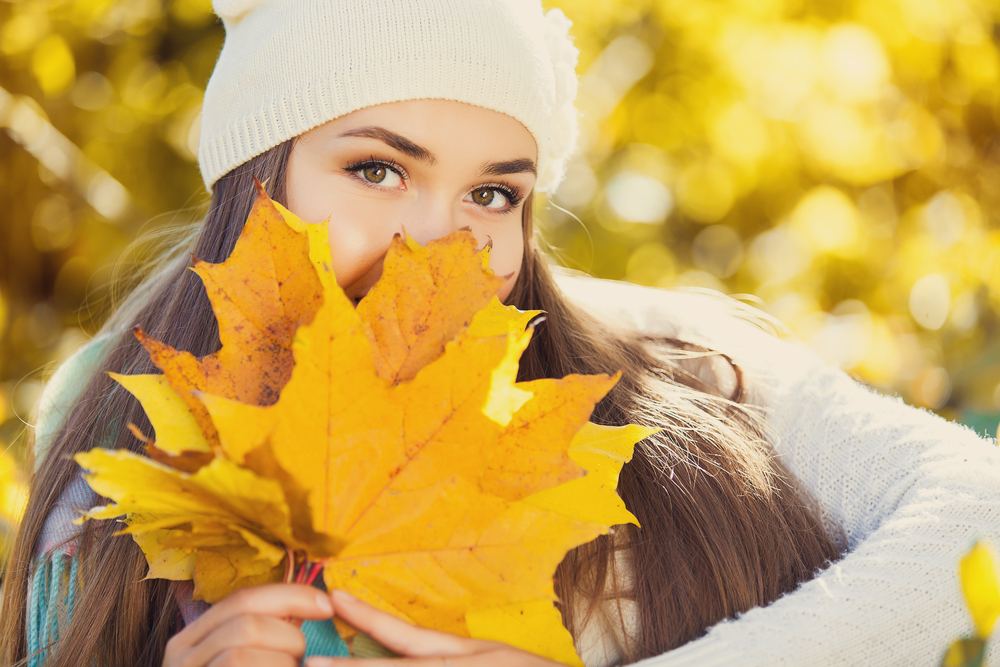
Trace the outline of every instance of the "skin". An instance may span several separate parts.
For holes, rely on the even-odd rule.
[[[508,279],[498,296],[507,297],[520,270],[523,251],[521,220],[525,197],[534,186],[537,149],[533,136],[517,121],[504,114],[453,101],[421,100],[387,104],[360,110],[325,124],[297,138],[290,155],[287,176],[288,208],[308,222],[329,224],[333,266],[339,285],[357,303],[380,277],[383,261],[393,236],[404,231],[422,245],[462,228],[470,228],[481,245],[492,242],[491,269]],[[336,615],[403,657],[396,659],[367,660],[364,667],[552,667],[555,663],[501,643],[476,640],[412,626],[337,590],[329,597],[318,589],[294,584],[268,584],[242,589],[225,598],[168,641],[163,667],[298,667],[307,646],[299,627],[302,620],[321,620]],[[356,664],[343,659],[310,657],[306,667],[346,666]]]
[[[311,130],[297,139],[289,157],[287,177],[288,208],[308,222],[321,223],[328,219],[334,272],[349,298],[357,300],[364,296],[381,274],[382,263],[393,235],[404,232],[422,244],[468,226],[482,245],[492,240],[491,267],[498,275],[510,277],[498,296],[506,298],[520,269],[523,249],[521,214],[524,200],[535,184],[536,143],[524,126],[509,116],[479,107],[447,100],[419,100],[380,105],[356,111]]]

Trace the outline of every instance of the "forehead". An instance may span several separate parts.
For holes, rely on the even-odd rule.
[[[472,159],[487,157],[495,159],[537,158],[537,147],[534,138],[520,122],[505,114],[473,105],[449,100],[415,100],[382,104],[358,110],[328,122],[302,135],[298,141],[313,143],[371,141],[349,135],[361,128],[381,128],[399,135],[425,149],[440,159],[466,157]]]

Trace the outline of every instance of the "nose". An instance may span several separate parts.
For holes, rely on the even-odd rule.
[[[428,193],[418,199],[414,208],[411,212],[412,216],[410,220],[403,223],[407,234],[422,245],[445,236],[464,226],[460,221],[458,208],[451,199],[441,194]]]

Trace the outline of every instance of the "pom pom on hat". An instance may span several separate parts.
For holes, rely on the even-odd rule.
[[[205,93],[198,163],[209,190],[219,177],[250,159],[317,126],[358,109],[390,102],[419,99],[450,99],[502,112],[523,123],[538,145],[537,191],[551,193],[558,187],[577,139],[577,114],[574,104],[578,83],[575,69],[578,53],[569,35],[570,21],[558,8],[544,14],[539,0],[257,0],[214,0],[213,7],[226,26],[226,41]]]
[[[546,191],[554,191],[564,176],[567,161],[575,148],[578,137],[577,111],[575,106],[578,84],[576,69],[578,58],[578,50],[573,43],[569,34],[572,23],[559,9],[552,9],[545,16],[545,38],[552,63],[555,89],[555,94],[549,150],[550,159],[545,161],[546,172],[539,171],[539,183],[547,183]]]

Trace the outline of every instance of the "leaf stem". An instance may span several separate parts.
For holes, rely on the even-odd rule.
[[[287,546],[285,547],[286,555],[286,561],[285,572],[283,580],[284,583],[292,583],[296,558],[294,552]]]
[[[310,572],[307,579],[305,583],[311,586],[319,574],[323,571],[323,567],[321,563],[311,562],[310,564],[309,562]]]

